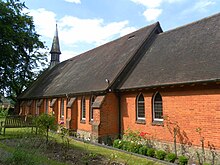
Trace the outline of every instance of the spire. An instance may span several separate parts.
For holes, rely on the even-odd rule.
[[[51,55],[51,59],[50,66],[51,68],[60,62],[60,55],[61,53],[60,48],[58,35],[58,31],[57,24],[56,25],[56,31],[54,36],[52,45],[50,53]]]

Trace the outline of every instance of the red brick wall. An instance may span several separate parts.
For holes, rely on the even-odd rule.
[[[64,116],[62,119],[60,115],[61,115],[61,102],[62,98],[58,98],[57,100],[58,104],[58,105],[57,109],[58,107],[57,112],[58,124],[62,121],[63,121],[65,126],[66,122],[67,112],[66,110],[67,100],[66,98],[63,98],[64,100]]]
[[[67,109],[68,113],[69,113],[68,118],[69,116],[70,114],[71,120],[71,124],[70,129],[75,130],[77,130],[77,119],[78,113],[77,100],[75,100],[75,101],[72,106],[72,107]]]
[[[166,88],[158,90],[147,90],[132,92],[126,92],[122,94],[121,101],[122,123],[122,129],[126,130],[129,128],[135,130],[147,132],[151,134],[155,139],[162,141],[173,141],[173,136],[170,132],[166,124],[166,119],[164,122],[164,126],[158,126],[152,125],[152,97],[155,92],[158,91],[161,93],[163,101],[163,110],[164,116],[169,116],[171,122],[177,122],[180,128],[180,132],[178,135],[178,142],[182,141],[191,143],[194,145],[200,146],[200,137],[196,129],[201,128],[201,133],[205,140],[205,146],[207,147],[209,143],[214,145],[218,149],[220,149],[220,89],[218,85],[211,86],[213,87],[206,86],[202,86],[175,88]],[[145,101],[145,108],[146,124],[136,124],[136,112],[135,103],[136,97],[141,91],[144,95]]]
[[[118,98],[115,93],[108,93],[106,96],[104,101],[100,109],[100,136],[115,135],[117,135],[119,132],[119,121]]]
[[[86,112],[86,118],[84,122],[81,121],[81,97],[77,97],[77,112],[78,116],[77,117],[77,121],[78,129],[84,131],[91,132],[92,128],[92,127],[89,120],[89,110],[90,102],[90,98],[89,96],[85,96]]]

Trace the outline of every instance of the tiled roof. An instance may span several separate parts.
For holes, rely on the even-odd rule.
[[[146,42],[151,35],[155,32],[155,29],[161,29],[158,22],[149,26],[143,28],[125,36],[113,41],[96,48],[63,62],[57,65],[50,70],[49,69],[42,74],[35,83],[34,83],[19,97],[20,99],[35,98],[48,97],[79,94],[82,93],[98,92],[107,90],[109,86],[113,84],[124,68],[132,59],[139,49],[143,44],[147,44]],[[109,83],[105,82],[108,78]]]
[[[220,81],[220,14],[215,15],[192,23],[167,32],[161,33],[157,36],[155,40],[151,46],[126,80],[119,88],[122,89],[136,88],[157,86],[186,83],[205,81]]]

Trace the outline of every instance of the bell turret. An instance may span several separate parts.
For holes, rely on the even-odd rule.
[[[55,36],[54,36],[52,45],[50,53],[51,55],[50,69],[51,68],[58,64],[59,62],[60,64],[60,55],[61,53],[60,48],[58,35],[58,31],[57,24],[56,25],[56,29]]]

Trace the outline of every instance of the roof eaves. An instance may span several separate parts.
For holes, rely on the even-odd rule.
[[[19,98],[19,100],[32,100],[36,99],[49,98],[57,98],[72,97],[82,96],[89,95],[102,95],[107,93],[109,91],[105,90],[101,90],[99,91],[95,91],[85,92],[73,93],[63,94],[55,95],[45,96],[33,97],[23,98]]]
[[[192,81],[188,81],[177,83],[168,83],[153,85],[144,86],[129,88],[118,89],[117,91],[121,91],[134,90],[148,88],[155,88],[162,87],[175,86],[194,84],[210,83],[220,82],[220,81],[219,77],[218,79],[214,79],[200,80]]]

